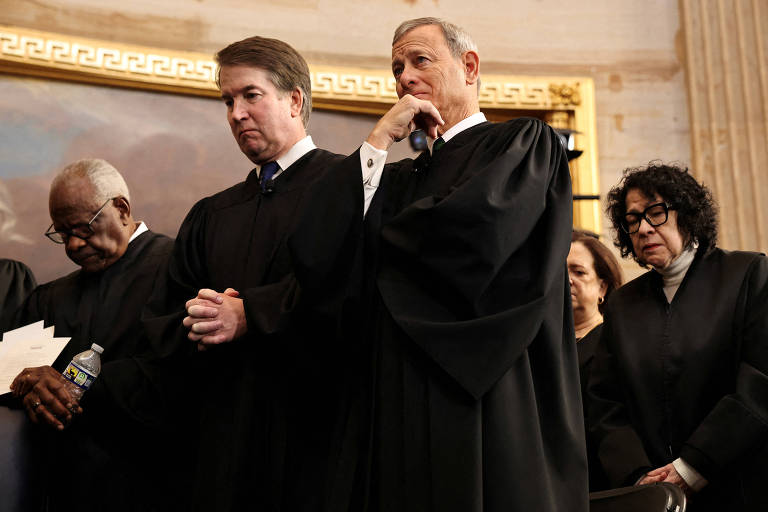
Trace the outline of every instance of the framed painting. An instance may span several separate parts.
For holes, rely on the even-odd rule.
[[[216,63],[207,55],[125,45],[30,30],[25,28],[0,26],[0,144],[0,234],[3,248],[0,256],[22,260],[32,268],[41,283],[76,269],[61,250],[41,235],[50,223],[47,207],[48,186],[54,173],[76,159],[92,157],[105,158],[123,173],[130,189],[134,214],[153,230],[174,236],[185,214],[197,200],[244,179],[253,166],[241,153],[229,130],[215,81]],[[594,88],[590,78],[482,75],[481,108],[490,120],[499,121],[526,115],[541,118],[557,128],[575,130],[575,146],[584,153],[570,163],[575,195],[584,199],[574,201],[574,225],[600,233],[594,101]],[[314,109],[308,130],[319,147],[346,154],[355,150],[380,116],[397,100],[394,80],[389,70],[310,65]],[[414,154],[403,141],[392,148],[390,160]]]

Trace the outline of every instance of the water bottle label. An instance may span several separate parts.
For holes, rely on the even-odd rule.
[[[97,377],[87,370],[79,366],[72,360],[63,373],[64,377],[79,387],[85,390],[88,390],[95,379]]]

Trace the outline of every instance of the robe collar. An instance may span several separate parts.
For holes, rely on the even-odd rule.
[[[277,178],[281,174],[302,157],[317,147],[310,136],[308,135],[297,142],[282,156],[276,159],[276,161],[279,167],[278,171],[274,174],[273,179]],[[261,167],[259,166],[256,172],[259,177]]]
[[[685,249],[667,268],[658,271],[662,275],[664,292],[667,298],[668,302],[672,301],[695,257],[698,244],[694,244],[692,247]]]
[[[665,290],[666,283],[664,275],[653,267],[646,275],[650,275],[651,281],[659,296],[668,304],[672,304],[674,298],[684,291],[687,282],[693,279],[692,275],[695,275],[698,264],[704,257],[708,253],[717,248],[708,249],[702,246],[698,246],[692,249],[693,253],[692,261],[686,266],[680,283],[671,299],[668,299]]]
[[[445,132],[441,137],[446,143],[460,133],[479,124],[486,122],[487,120],[485,116],[482,112],[478,112],[464,119]]]

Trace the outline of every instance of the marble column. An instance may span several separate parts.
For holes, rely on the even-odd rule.
[[[680,0],[683,40],[681,51],[686,65],[691,122],[692,160],[691,173],[710,188],[720,206],[720,246],[729,249],[757,250],[768,253],[768,0]]]

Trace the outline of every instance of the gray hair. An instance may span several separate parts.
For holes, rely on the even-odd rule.
[[[430,17],[424,17],[405,21],[397,28],[394,35],[392,44],[393,46],[408,32],[418,27],[428,25],[437,25],[441,27],[449,49],[454,58],[460,58],[466,51],[477,51],[477,47],[469,34],[463,29],[451,23],[438,18]]]
[[[67,166],[58,173],[54,178],[51,185],[51,191],[71,178],[86,178],[94,187],[96,196],[94,198],[95,202],[104,202],[111,198],[123,197],[130,202],[129,190],[123,177],[113,166],[103,159],[81,159]]]

